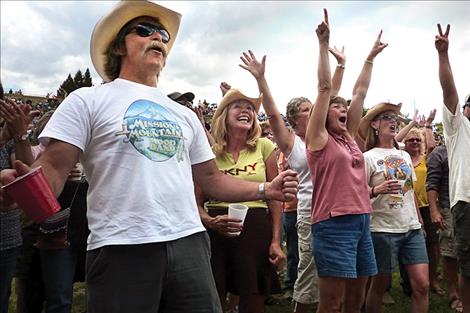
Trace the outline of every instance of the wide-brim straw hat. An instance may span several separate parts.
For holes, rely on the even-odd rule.
[[[181,14],[178,13],[150,1],[123,0],[116,5],[111,11],[100,19],[95,26],[91,37],[90,46],[90,53],[93,64],[98,74],[102,77],[105,82],[109,82],[112,79],[105,73],[106,55],[107,50],[110,44],[115,38],[124,25],[136,18],[142,16],[147,16],[156,18],[165,28],[170,33],[170,40],[166,45],[169,53],[175,41],[179,28],[181,20]]]
[[[218,106],[216,111],[213,116],[213,120],[217,119],[222,113],[225,107],[238,100],[245,100],[252,104],[255,108],[255,112],[258,113],[261,105],[263,96],[262,94],[257,98],[253,98],[245,96],[240,90],[232,88],[233,89],[229,89],[220,102]]]
[[[402,104],[401,103],[397,104],[382,102],[369,109],[366,114],[361,120],[359,125],[358,134],[361,139],[365,141],[370,123],[380,114],[387,111],[393,111],[399,116]]]

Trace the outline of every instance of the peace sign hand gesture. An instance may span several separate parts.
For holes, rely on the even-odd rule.
[[[446,31],[444,34],[443,32],[440,24],[437,24],[439,34],[435,36],[435,44],[436,50],[440,53],[449,51],[448,50],[449,42],[448,37],[450,30],[450,24],[447,25]]]
[[[239,57],[245,65],[239,64],[240,67],[250,72],[255,78],[256,79],[258,79],[264,76],[265,71],[266,55],[262,57],[261,63],[257,60],[255,55],[254,54],[251,50],[248,50],[248,53],[244,52],[243,51],[243,56]]]

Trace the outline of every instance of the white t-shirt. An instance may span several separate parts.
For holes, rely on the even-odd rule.
[[[410,155],[407,152],[395,149],[378,148],[374,148],[364,153],[366,165],[366,179],[370,187],[377,186],[386,180],[398,180],[403,184],[402,193],[397,195],[381,194],[371,200],[373,209],[371,216],[371,232],[379,232],[404,233],[421,227],[418,217],[414,198],[413,183],[416,179]]]
[[[88,251],[106,245],[138,244],[169,241],[184,237],[205,230],[201,223],[195,199],[191,165],[201,163],[214,158],[201,124],[194,112],[170,99],[155,88],[121,79],[117,79],[112,82],[102,85],[79,89],[72,93],[62,102],[41,134],[41,140],[46,143],[50,137],[66,142],[79,148],[82,152],[80,159],[87,174],[89,185],[87,199],[88,209],[87,216],[91,233],[88,239]]]
[[[470,122],[459,109],[459,105],[457,105],[456,113],[454,116],[444,105],[443,112],[443,123],[445,139],[448,152],[449,174],[449,193],[451,208],[459,201],[470,203],[470,126]]]
[[[303,216],[311,217],[311,211],[313,187],[309,168],[308,167],[306,155],[306,146],[299,136],[295,135],[294,143],[290,154],[287,158],[288,163],[290,167],[298,173],[298,177],[299,181],[297,199],[298,197],[297,210],[297,214]]]

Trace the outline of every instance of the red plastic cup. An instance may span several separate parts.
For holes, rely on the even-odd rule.
[[[19,208],[24,211],[24,213],[36,223],[40,223],[56,213],[60,210],[60,206],[49,185],[44,175],[41,167],[39,166],[26,174],[17,178],[12,182],[2,187],[13,200],[17,203]]]

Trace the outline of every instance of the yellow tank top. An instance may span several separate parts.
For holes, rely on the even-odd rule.
[[[424,207],[429,205],[428,202],[426,188],[426,180],[427,172],[426,161],[424,157],[422,157],[419,163],[415,167],[414,165],[414,170],[417,178],[413,185],[419,208],[420,207]]]
[[[215,160],[218,168],[221,171],[225,174],[234,176],[244,180],[256,182],[266,182],[266,170],[265,161],[275,149],[275,145],[268,139],[264,138],[259,138],[257,142],[255,150],[251,150],[245,149],[241,151],[237,162],[234,162],[233,157],[229,152],[222,156],[217,156]],[[253,207],[260,208],[266,208],[268,207],[266,202],[261,200],[255,201],[243,202],[242,204],[246,205],[251,208]],[[218,207],[228,207],[229,203],[212,200],[206,202],[207,209]]]

